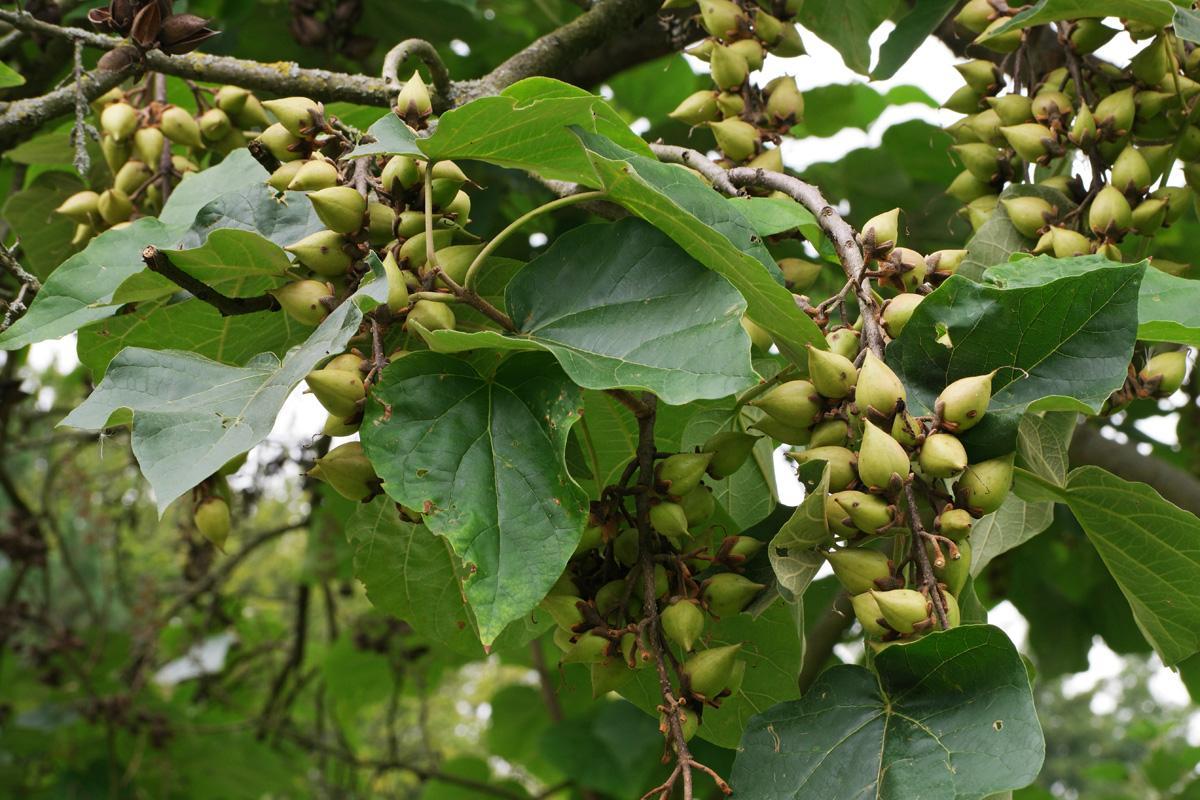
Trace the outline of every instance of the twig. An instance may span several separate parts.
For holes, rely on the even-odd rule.
[[[6,330],[27,309],[28,305],[25,301],[27,294],[36,294],[41,288],[40,281],[22,267],[13,252],[13,248],[9,248],[0,243],[0,267],[14,276],[20,284],[13,299],[8,301],[4,316],[0,323],[0,331]]]
[[[394,91],[401,83],[398,77],[399,66],[409,58],[414,56],[420,59],[429,70],[432,84],[436,93],[444,98],[452,94],[452,87],[449,71],[434,46],[428,41],[417,38],[409,38],[391,48],[385,56],[381,72],[381,76]]]
[[[945,603],[941,590],[933,573],[925,548],[926,533],[921,521],[911,480],[905,482],[904,489],[910,528],[912,537],[910,553],[910,557],[915,565],[918,588],[926,592],[930,598],[938,624],[944,630],[949,628]]]
[[[736,196],[741,194],[731,181],[727,171],[698,151],[690,148],[656,143],[650,146],[657,157],[662,161],[681,164],[695,170],[705,177],[719,191],[728,196]]]
[[[166,253],[153,246],[148,246],[143,251],[142,256],[147,268],[168,278],[200,300],[216,308],[222,316],[232,316],[267,311],[277,311],[281,308],[277,300],[269,294],[243,298],[235,298],[227,296],[188,274],[171,263]]]
[[[73,166],[81,176],[86,176],[90,169],[90,157],[87,150],[86,139],[90,136],[94,141],[99,139],[98,132],[85,120],[88,113],[88,101],[84,94],[83,81],[84,70],[83,65],[83,41],[75,40],[74,45],[74,63],[73,68],[75,92],[75,122],[70,135],[75,151]]]

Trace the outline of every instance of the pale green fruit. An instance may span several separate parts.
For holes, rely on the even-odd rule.
[[[815,385],[807,380],[795,380],[782,383],[749,403],[783,424],[800,428],[807,428],[815,422],[824,407]]]
[[[337,492],[348,499],[356,501],[364,500],[373,494],[379,481],[359,442],[349,442],[335,448],[318,460],[308,474],[313,477],[325,481]]]
[[[355,413],[360,403],[365,396],[365,387],[362,377],[357,371],[324,368],[309,372],[305,379],[309,389],[327,411],[341,418],[348,417]]]
[[[712,453],[679,453],[666,458],[657,465],[656,474],[658,481],[665,483],[670,494],[677,496],[689,493],[698,487],[712,458]]]
[[[1159,396],[1165,397],[1175,393],[1181,386],[1185,375],[1187,363],[1187,350],[1175,350],[1157,353],[1149,359],[1145,366],[1139,373],[1139,379],[1151,387],[1154,393]]]
[[[923,295],[912,293],[901,293],[888,300],[881,311],[883,330],[893,339],[899,336],[908,322],[916,308],[924,298]]]
[[[174,143],[197,149],[203,148],[204,144],[199,125],[193,116],[185,109],[175,106],[171,106],[162,112],[160,124],[163,135]]]
[[[706,649],[691,656],[681,665],[681,671],[687,676],[692,693],[708,698],[714,698],[727,688],[733,675],[737,655],[742,645],[738,644]]]
[[[288,252],[292,253],[306,267],[316,273],[325,277],[338,277],[345,273],[354,260],[345,250],[346,241],[341,234],[328,230],[322,230],[309,235],[297,242],[284,248]]]
[[[432,99],[427,87],[418,71],[414,71],[411,77],[404,84],[397,96],[396,103],[396,110],[400,116],[410,120],[427,117],[432,113]]]
[[[752,581],[744,576],[730,572],[717,574],[706,581],[703,590],[703,597],[711,613],[719,617],[729,617],[741,612],[766,586]]]
[[[324,301],[332,299],[332,293],[326,284],[313,280],[301,280],[291,282],[270,292],[275,298],[285,312],[303,325],[315,326],[321,323],[330,313]]]
[[[272,155],[281,162],[295,161],[303,158],[303,154],[298,146],[302,140],[290,132],[281,123],[275,123],[264,130],[256,139]]]
[[[218,496],[210,495],[202,500],[195,508],[193,515],[193,521],[198,531],[219,550],[224,552],[224,546],[231,529],[231,516],[229,507],[225,500]]]
[[[843,508],[858,530],[871,534],[881,533],[891,526],[895,518],[895,507],[890,505],[881,497],[858,491],[842,491],[835,494],[835,501]]]
[[[965,449],[956,436],[944,433],[936,433],[927,437],[922,445],[918,460],[921,469],[928,477],[944,479],[954,477],[967,467],[967,455]]]
[[[857,595],[878,588],[876,580],[885,581],[892,577],[891,562],[885,554],[877,550],[862,548],[849,548],[841,550],[836,550],[825,554],[837,578],[851,595]]]
[[[341,234],[351,234],[362,228],[367,205],[367,200],[360,192],[350,186],[332,186],[308,193],[308,198],[321,221],[331,230]]]
[[[845,398],[855,386],[858,378],[858,371],[848,358],[831,352],[818,349],[807,344],[809,376],[812,384],[820,395],[834,399]]]
[[[1011,487],[1013,475],[1013,453],[1005,456],[970,465],[964,471],[954,488],[956,505],[968,510],[976,517],[996,511],[1008,495]]]
[[[902,480],[907,478],[910,472],[909,456],[901,445],[887,433],[868,421],[864,425],[863,437],[858,456],[858,474],[863,483],[872,489],[885,489],[891,485],[893,475],[897,475]]]
[[[687,600],[680,600],[671,604],[662,612],[661,617],[664,632],[668,638],[686,651],[690,651],[703,632],[705,624],[705,614],[694,601]]]
[[[651,525],[661,534],[675,543],[681,542],[690,536],[686,514],[684,510],[678,503],[668,502],[660,502],[651,507],[649,517]]]
[[[883,626],[879,621],[884,618],[872,592],[867,591],[852,596],[851,601],[855,616],[867,634],[875,636],[883,636],[889,633],[889,629]]]
[[[318,191],[336,186],[338,181],[338,172],[336,166],[331,162],[323,158],[317,158],[301,162],[294,176],[287,186],[288,191]]]
[[[954,432],[962,432],[975,426],[983,417],[991,400],[992,374],[966,377],[953,382],[942,391],[935,402],[935,411],[943,422],[950,423],[947,427]]]
[[[912,634],[915,625],[929,617],[929,601],[922,593],[909,589],[895,589],[887,591],[872,590],[871,594],[876,602],[883,618],[892,629],[902,634]]]
[[[873,351],[868,351],[859,372],[855,390],[855,401],[861,412],[871,408],[889,418],[906,398],[904,386],[891,368],[875,355]]]
[[[858,458],[856,454],[844,447],[826,446],[812,448],[799,452],[790,454],[793,459],[802,464],[811,461],[823,461],[827,463],[829,472],[829,491],[839,491],[848,487],[856,479],[856,472],[855,468]]]
[[[454,330],[456,325],[456,319],[453,311],[448,303],[429,300],[418,300],[409,311],[407,319],[417,323],[429,331],[444,330]]]
[[[296,137],[302,137],[304,130],[313,126],[314,122],[312,112],[320,112],[321,106],[310,98],[294,96],[265,101],[261,102],[263,106],[275,116],[279,123],[291,134]]]

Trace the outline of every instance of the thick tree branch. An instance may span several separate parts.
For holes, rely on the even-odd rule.
[[[149,270],[162,275],[190,293],[198,299],[213,306],[224,316],[232,316],[259,312],[280,310],[280,305],[274,297],[267,294],[251,297],[230,297],[221,293],[175,266],[164,252],[153,246],[148,246],[143,251],[143,260]]]
[[[1165,499],[1194,514],[1200,515],[1200,478],[1157,458],[1142,455],[1133,443],[1123,444],[1104,437],[1096,428],[1082,423],[1076,429],[1069,449],[1070,461],[1073,466],[1090,465],[1099,466],[1124,479],[1148,484],[1161,494]]]

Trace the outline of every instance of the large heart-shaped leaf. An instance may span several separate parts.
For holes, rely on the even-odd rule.
[[[925,298],[902,333],[887,349],[887,361],[907,387],[909,405],[919,414],[931,413],[938,393],[955,379],[994,372],[992,403],[984,419],[963,437],[977,459],[1012,451],[1019,417],[1026,409],[1069,410],[1094,413],[1125,380],[1137,334],[1137,293],[1145,267],[1134,263],[1086,275],[1070,276],[1037,286],[1006,289],[976,284],[956,274]]]
[[[328,356],[341,352],[362,322],[362,306],[369,309],[386,298],[386,282],[380,275],[335,309],[303,344],[288,353],[282,361],[271,353],[260,354],[243,367],[225,365],[191,352],[126,348],[109,365],[108,373],[93,394],[59,424],[90,430],[103,429],[118,410],[127,408],[133,413],[132,447],[142,472],[154,489],[160,514],[176,498],[212,474],[231,459],[257,445],[270,433],[283,402],[307,373]]]
[[[989,35],[998,36],[1005,32],[1068,19],[1115,17],[1139,21],[1158,26],[1171,25],[1177,6],[1169,0],[1039,0],[1035,4],[1022,10]]]
[[[1033,780],[1042,765],[1045,747],[1024,664],[1007,636],[996,627],[972,625],[930,634],[912,643],[890,646],[875,659],[877,674],[857,665],[838,665],[826,671],[800,700],[777,705],[752,719],[741,741],[731,780],[736,795],[759,800],[846,800],[869,797],[878,800],[912,800],[917,797],[944,800],[979,800],[990,794],[1024,786]]]
[[[1148,267],[1139,288],[1138,315],[1138,338],[1149,341],[1176,342],[1200,347],[1200,281],[1185,279]],[[1061,259],[1039,256],[990,267],[983,275],[985,280],[999,286],[1009,288],[1036,286],[1070,275],[1081,275],[1097,270],[1121,266],[1099,255],[1090,255]]]
[[[263,185],[268,177],[268,173],[246,149],[240,148],[232,152],[217,165],[193,174],[174,188],[159,217],[164,224],[171,226],[190,226],[202,208],[224,194]]]
[[[747,218],[688,169],[634,153],[601,136],[576,130],[608,195],[612,199],[665,232],[698,261],[730,281],[746,300],[748,316],[769,331],[782,351],[798,363],[806,363],[805,343],[827,348],[819,327],[799,308],[790,292],[783,286],[781,273]]]
[[[520,330],[516,336],[444,331],[422,333],[433,349],[448,352],[484,347],[549,350],[576,384],[592,389],[621,388],[651,391],[670,404],[683,404],[699,399],[724,397],[751,386],[757,380],[749,358],[749,340],[739,324],[745,302],[725,280],[705,269],[663,233],[640,219],[631,218],[615,223],[580,226],[560,236],[546,252],[523,268],[507,286],[506,306]]]
[[[490,645],[508,623],[531,610],[559,577],[577,543],[586,519],[586,496],[568,475],[563,457],[569,430],[579,417],[582,401],[579,389],[565,377],[549,355],[519,352],[507,360],[491,375],[480,374],[469,362],[446,355],[419,351],[393,362],[385,371],[368,404],[361,432],[363,444],[390,497],[423,513],[424,524],[435,534],[446,537],[466,567],[465,591],[476,616],[482,643]]]

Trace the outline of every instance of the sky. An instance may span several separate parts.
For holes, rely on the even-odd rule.
[[[836,160],[853,149],[878,145],[886,128],[914,118],[944,125],[958,118],[956,114],[917,103],[887,108],[868,130],[846,129],[828,138],[812,137],[788,141],[782,146],[786,166],[800,170],[813,163]],[[788,60],[769,56],[757,78],[761,84],[781,74],[793,74],[801,90],[828,84],[862,82],[864,78],[846,67],[835,50],[807,32],[801,31],[809,55]],[[953,66],[956,59],[942,43],[928,39],[910,60],[892,79],[872,84],[882,92],[899,85],[916,85],[940,103],[963,83]],[[323,408],[300,387],[287,401],[267,442],[251,453],[251,469],[256,456],[307,441],[318,435],[326,417]],[[1097,638],[1089,654],[1089,669],[1070,678],[1066,687],[1068,694],[1085,692],[1096,686],[1106,687],[1093,702],[1093,713],[1112,713],[1123,661]],[[76,365],[73,335],[33,346],[29,361],[33,370],[52,367],[67,372]],[[1158,668],[1149,687],[1160,704],[1187,706],[1188,694],[1177,674],[1163,667],[1155,656]],[[991,610],[988,621],[1004,630],[1021,650],[1027,650],[1028,623],[1007,600]],[[780,456],[777,460],[780,499],[794,506],[804,495],[790,468]],[[1123,32],[1098,52],[1101,57],[1123,64],[1139,49]],[[1169,416],[1152,423],[1154,437],[1166,442],[1174,441],[1174,420]],[[875,53],[890,31],[891,23],[885,23],[870,39]],[[1194,715],[1188,734],[1193,744],[1200,744],[1200,715]],[[538,247],[545,243],[545,237],[537,233],[531,243]],[[853,656],[853,649],[846,649],[844,655]],[[51,398],[40,398],[47,407]]]

